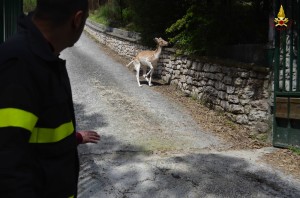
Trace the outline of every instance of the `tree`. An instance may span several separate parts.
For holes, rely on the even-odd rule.
[[[166,34],[165,29],[175,22],[178,18],[182,17],[185,12],[186,8],[186,4],[184,4],[185,0],[126,0],[127,7],[133,12],[132,21],[135,25],[137,29],[141,34],[142,39],[142,43],[151,46],[154,44],[153,40],[155,37],[159,37],[166,38]]]
[[[176,47],[191,54],[207,55],[211,51],[219,46],[230,45],[245,43],[266,43],[267,39],[268,23],[268,13],[269,1],[265,0],[248,0],[243,1],[237,0],[216,0],[214,1],[188,0],[185,2],[189,2],[189,7],[184,16],[179,19],[169,27],[166,31],[170,36],[170,41],[174,43]]]
[[[98,9],[99,5],[99,0],[89,0],[89,10],[94,10]]]

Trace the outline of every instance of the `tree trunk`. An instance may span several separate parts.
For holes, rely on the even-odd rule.
[[[99,5],[99,0],[89,0],[89,9],[93,11],[94,10],[98,9]]]

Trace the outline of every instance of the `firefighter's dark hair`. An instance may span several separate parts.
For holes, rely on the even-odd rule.
[[[34,17],[38,19],[45,20],[51,22],[55,25],[60,25],[64,24],[71,15],[77,11],[81,10],[85,12],[88,12],[88,0],[37,0],[37,4],[34,13]]]

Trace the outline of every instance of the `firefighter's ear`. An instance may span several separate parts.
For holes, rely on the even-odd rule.
[[[79,10],[81,11],[76,12],[73,16],[73,27],[77,29],[81,27],[82,23],[82,22],[84,19],[84,15],[83,11]]]

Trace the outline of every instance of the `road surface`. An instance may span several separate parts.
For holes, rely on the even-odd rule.
[[[300,197],[300,181],[283,174],[262,163],[256,162],[263,153],[271,152],[273,148],[267,148],[249,151],[226,151],[227,145],[223,141],[204,131],[179,105],[169,101],[162,95],[155,91],[144,82],[142,88],[138,87],[134,74],[123,65],[117,62],[104,52],[101,46],[84,34],[75,46],[64,51],[61,56],[66,60],[72,86],[78,130],[96,130],[102,137],[101,143],[95,144],[79,145],[81,169],[79,181],[79,198],[164,198],[235,197]]]

